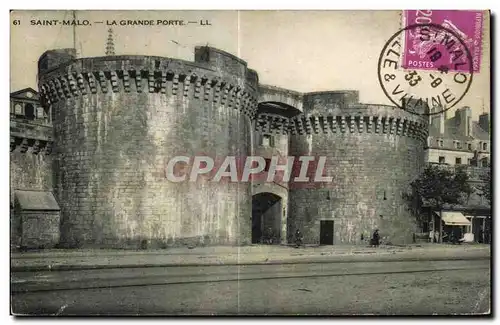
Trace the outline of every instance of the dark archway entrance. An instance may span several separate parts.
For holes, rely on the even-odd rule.
[[[272,193],[266,192],[257,194],[252,197],[252,243],[266,243],[279,244],[281,239],[281,225],[282,203],[281,197]]]

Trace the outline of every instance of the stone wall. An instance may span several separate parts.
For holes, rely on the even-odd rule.
[[[284,104],[288,106],[293,107],[298,110],[302,112],[303,106],[303,94],[295,91],[290,90],[268,85],[259,84],[259,103],[265,103],[267,102]]]
[[[22,222],[21,229],[22,230],[21,235],[22,238],[20,246],[26,248],[54,248],[59,242],[59,238],[60,216],[58,211],[22,211],[20,214]]]
[[[11,201],[13,204],[14,196],[13,188],[14,189],[52,190],[52,157],[43,153],[39,154],[35,154],[28,152],[23,153],[19,151],[10,152],[10,171],[11,193]]]
[[[10,203],[11,245],[15,247],[20,245],[21,239],[21,216],[14,210],[15,200],[14,190],[19,189],[42,190],[51,190],[53,187],[53,175],[51,150],[52,146],[51,141],[52,127],[43,125],[38,125],[12,120],[10,126],[10,169],[9,173],[10,191]]]

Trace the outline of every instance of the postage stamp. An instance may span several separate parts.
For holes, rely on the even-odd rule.
[[[381,87],[388,98],[398,107],[418,115],[438,114],[457,105],[467,93],[471,85],[473,77],[473,60],[471,52],[465,40],[455,31],[438,24],[432,23],[428,24],[416,24],[410,25],[398,31],[389,38],[380,54],[378,65],[378,76]],[[418,60],[410,61],[418,67],[411,66],[412,70],[404,69],[404,58],[407,51],[401,39],[406,35],[413,35],[414,43],[426,44],[418,49],[424,55]],[[420,71],[417,67],[423,68],[428,71]],[[439,107],[430,113],[430,108]]]
[[[456,33],[462,40],[471,53],[473,62],[473,73],[480,73],[482,48],[482,35],[484,15],[482,11],[448,10],[405,10],[403,15],[404,27],[416,24],[438,24]],[[406,29],[404,37],[404,46],[402,67],[406,69],[431,70],[439,69],[427,55],[433,44],[432,40],[421,40],[413,31],[413,29]],[[454,56],[450,53],[443,53],[444,59],[451,64]],[[456,70],[464,72],[468,71],[466,66],[460,66]],[[449,46],[460,47],[460,44],[454,44]],[[444,37],[443,33],[440,37]]]

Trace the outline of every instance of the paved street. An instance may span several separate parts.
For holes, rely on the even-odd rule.
[[[490,254],[490,245],[467,245],[423,244],[425,245],[391,246],[383,246],[376,248],[359,245],[342,245],[311,247],[297,249],[279,245],[257,245],[239,247],[219,246],[197,247],[193,249],[183,248],[172,248],[164,250],[143,250],[139,251],[119,250],[48,250],[29,252],[13,252],[11,256],[11,271],[26,271],[86,269],[97,269],[122,267],[214,265],[254,264],[258,263],[271,264],[324,262],[341,261],[345,262],[374,261],[431,260],[488,258]]]
[[[85,314],[172,314],[176,315],[279,314],[399,314],[426,314],[483,313],[489,311],[490,295],[490,259],[476,260],[363,262],[344,262],[272,265],[180,266],[140,268],[61,271],[13,272],[11,281],[13,312],[22,314],[37,313],[64,315]]]

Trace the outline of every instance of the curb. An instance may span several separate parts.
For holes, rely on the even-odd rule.
[[[491,260],[491,255],[481,256],[454,256],[420,257],[422,258],[415,257],[393,256],[396,254],[392,254],[388,256],[375,256],[371,255],[357,256],[342,256],[336,258],[312,259],[300,259],[284,261],[268,261],[254,262],[206,263],[169,263],[147,264],[133,264],[111,265],[107,264],[99,265],[64,265],[24,266],[11,266],[11,272],[31,272],[54,271],[94,270],[105,269],[149,268],[172,267],[196,267],[219,266],[239,266],[262,265],[278,265],[301,264],[318,264],[341,263],[364,262],[395,262],[399,261],[403,262],[408,261],[445,261],[468,260]],[[365,258],[369,256],[373,258]]]

